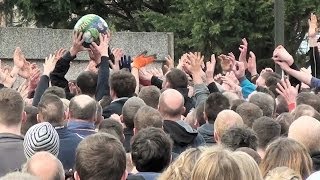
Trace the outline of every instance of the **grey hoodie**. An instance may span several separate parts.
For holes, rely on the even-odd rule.
[[[214,133],[213,124],[207,123],[205,124],[204,124],[197,129],[198,131],[203,137],[207,145],[211,145],[215,143],[216,143],[214,139]]]

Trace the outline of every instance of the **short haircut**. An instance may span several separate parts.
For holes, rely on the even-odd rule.
[[[285,99],[282,95],[278,95],[276,99],[276,109],[275,111],[277,115],[278,113],[278,115],[285,112],[289,112],[288,105]]]
[[[268,88],[260,86],[259,85],[256,89],[256,92],[259,92],[264,93],[270,95],[274,100],[276,98],[275,94]]]
[[[256,105],[252,103],[246,102],[241,104],[237,107],[236,111],[242,118],[244,122],[248,127],[252,127],[252,125],[253,121],[263,116],[263,111]]]
[[[144,129],[140,131],[133,137],[131,147],[132,151],[131,152],[132,160],[136,167],[139,172],[162,172],[169,164],[171,160],[172,143],[169,137],[163,130],[159,128],[150,127]]]
[[[291,113],[293,116],[294,120],[297,119],[302,116],[308,116],[316,118],[318,120],[320,120],[320,116],[319,112],[315,110],[312,106],[304,104],[301,104],[297,106]]]
[[[320,96],[316,95],[312,93],[306,92],[301,92],[301,94],[300,92],[296,98],[296,103],[297,105],[304,104],[309,105],[315,109],[316,111],[320,112]]]
[[[39,109],[33,106],[26,106],[24,109],[27,115],[27,119],[25,123],[22,123],[21,130],[21,134],[24,135],[25,135],[29,128],[38,123],[37,118],[38,110]]]
[[[129,129],[133,129],[134,127],[134,118],[137,112],[142,106],[146,105],[144,101],[141,99],[137,97],[131,97],[125,102],[122,109],[122,113],[123,121],[127,128]]]
[[[204,109],[205,114],[208,119],[209,122],[213,124],[217,116],[222,110],[229,109],[230,106],[229,101],[225,96],[220,93],[211,93],[208,97],[206,101],[205,102],[205,111]]]
[[[85,120],[89,120],[95,117],[97,108],[96,101],[89,96],[87,95],[80,95],[76,96],[70,100],[69,108],[70,118]]]
[[[254,121],[252,128],[255,132],[258,138],[258,147],[264,149],[266,148],[269,143],[279,137],[280,137],[281,129],[281,128],[280,124],[269,117],[264,116]]]
[[[138,97],[142,99],[147,105],[152,107],[156,109],[158,108],[159,100],[160,95],[161,93],[160,89],[155,86],[144,86],[146,87],[142,87],[138,95]]]
[[[166,89],[160,96],[159,100],[159,104],[158,108],[160,113],[165,117],[173,118],[171,117],[177,118],[178,115],[179,117],[183,114],[185,109],[184,106],[184,98],[182,94],[178,91],[174,89]]]
[[[182,70],[174,68],[175,69],[171,69],[166,75],[166,79],[169,84],[170,84],[170,88],[175,89],[183,88],[187,88],[188,84],[188,80],[187,76]]]
[[[131,97],[134,95],[136,86],[136,82],[135,78],[131,73],[126,71],[120,70],[121,71],[114,72],[111,76],[109,81],[110,89],[113,90],[118,98],[125,97]]]
[[[75,169],[81,179],[91,180],[110,179],[118,180],[122,177],[125,172],[126,168],[126,156],[125,151],[120,141],[113,136],[105,133],[96,133],[96,134],[88,136],[83,140],[79,144],[76,150],[76,154]]]
[[[288,135],[288,131],[290,126],[294,120],[294,116],[290,113],[283,113],[281,114],[277,117],[275,121],[276,121],[280,124],[281,128],[281,134],[282,136],[286,136]]]
[[[215,122],[214,123],[214,128],[215,136],[219,136],[214,138],[218,141],[219,141],[217,138],[221,138],[219,139],[221,140],[222,135],[229,129],[232,127],[242,126],[244,124],[242,119],[240,115],[235,112],[231,110],[223,110],[218,114]]]
[[[63,103],[59,97],[55,95],[48,93],[42,97],[38,105],[38,110],[39,116],[41,116],[43,121],[45,122],[49,122],[51,124],[55,126],[58,125],[62,125],[64,121],[64,107]]]
[[[196,113],[196,115],[195,115],[197,120],[199,124],[199,126],[201,126],[206,123],[206,121],[204,117],[204,111],[205,103],[204,101],[200,103],[199,104],[195,109]]]
[[[247,101],[243,100],[244,99],[238,99],[233,101],[232,101],[230,105],[230,109],[234,111],[236,111],[237,107],[243,103]]]
[[[229,101],[230,106],[231,104],[234,100],[236,100],[241,99],[238,97],[240,96],[236,94],[236,93],[228,91],[226,91],[222,93]]]
[[[98,77],[96,73],[89,71],[85,71],[81,73],[80,73],[76,80],[76,83],[79,88],[80,88],[81,92],[81,94],[85,94],[91,96],[96,94],[97,82]]]
[[[43,94],[43,96],[48,93],[50,93],[55,95],[59,97],[60,98],[66,98],[66,94],[64,89],[60,87],[56,86],[50,86],[52,87],[48,87]]]
[[[255,133],[252,129],[245,127],[233,127],[229,129],[222,135],[221,140],[222,144],[232,150],[235,150],[241,147],[247,147],[256,150],[258,145],[258,141],[257,137]]]
[[[145,128],[150,127],[162,128],[163,126],[163,118],[158,110],[155,109],[149,106],[142,106],[137,112],[134,118],[134,126],[136,130],[137,131],[141,130]]]
[[[102,121],[101,122],[99,126],[99,132],[102,132],[107,133],[113,135],[118,138],[121,142],[125,142],[124,141],[123,126],[117,121],[110,118],[109,118]]]
[[[17,125],[21,123],[22,119],[22,114],[24,110],[24,103],[23,99],[20,94],[16,91],[12,89],[8,88],[2,88],[0,91],[0,123],[3,125],[8,126]]]
[[[273,97],[272,99],[272,96],[265,93],[260,92],[256,92],[249,98],[249,102],[254,104],[261,108],[264,116],[272,117],[274,113],[275,109],[275,101]]]

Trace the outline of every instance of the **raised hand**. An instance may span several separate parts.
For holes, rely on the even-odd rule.
[[[55,51],[55,58],[58,60],[60,60],[66,52],[66,50],[62,48],[60,48],[60,49]]]
[[[131,62],[131,56],[127,56],[125,54],[122,58],[121,56],[120,65],[119,63],[120,69],[124,69],[125,68],[129,70],[130,72],[131,70],[131,64],[132,60]]]
[[[0,62],[0,83],[1,83],[6,87],[11,88],[16,80],[16,76],[11,76],[10,74],[12,70],[13,69],[8,66],[5,66],[3,69],[1,66],[1,59]]]
[[[114,63],[110,60],[109,62],[111,66],[111,68],[115,71],[119,71],[120,69],[120,63],[122,56],[123,58],[124,52],[123,54],[123,49],[117,48],[113,49],[112,50],[112,54],[114,55],[115,59],[114,58]]]
[[[202,56],[200,52],[196,52],[194,53],[190,52],[189,54],[188,52],[188,57],[189,63],[185,63],[185,67],[192,75],[197,74],[201,74],[202,69],[201,67],[203,63],[204,57],[205,56]]]
[[[216,63],[216,59],[214,54],[212,54],[211,57],[210,61],[206,62],[206,73],[205,71],[206,77],[206,83],[209,84],[213,82],[214,82],[214,72]]]
[[[248,43],[245,37],[244,39],[243,37],[242,42],[242,43],[239,48],[240,52],[239,61],[244,63],[244,64],[247,69],[247,60],[246,62],[247,58],[248,44]]]
[[[24,100],[27,99],[29,91],[28,82],[26,79],[18,88],[18,90],[17,90],[20,94]]]
[[[82,45],[84,41],[83,37],[83,33],[78,31],[75,31],[73,32],[72,45],[70,49],[70,52],[71,56],[76,56],[79,52],[83,51],[87,51],[89,49],[82,46],[84,45]]]
[[[93,48],[88,51],[88,52],[90,59],[90,61],[94,61],[96,64],[100,64],[101,60],[101,55],[99,51],[98,51],[94,48]]]
[[[30,78],[28,82],[28,86],[29,92],[35,90],[40,80],[40,78],[41,72],[39,68],[34,68],[32,71]]]
[[[97,65],[95,61],[91,60],[90,60],[85,70],[86,71],[88,71],[93,72],[97,74],[98,72],[98,68],[96,67]]]
[[[99,34],[99,38],[100,44],[98,45],[94,42],[92,42],[91,46],[90,44],[90,49],[93,51],[99,52],[101,56],[104,56],[109,57],[108,52],[109,45],[110,39],[110,38],[109,34]]]
[[[286,63],[290,66],[294,63],[294,59],[293,58],[282,45],[280,45],[274,50],[272,59],[276,62],[279,61],[285,62]]]
[[[236,63],[233,68],[233,71],[238,80],[243,79],[241,78],[245,77],[245,67],[243,62],[240,62],[236,61]]]
[[[297,87],[292,87],[290,82],[286,77],[286,79],[281,81],[281,83],[277,83],[277,86],[276,91],[285,98],[286,101],[288,105],[294,103],[295,103],[297,95],[298,95],[298,84]]]
[[[72,95],[76,95],[80,94],[80,90],[79,87],[74,83],[76,82],[69,82],[68,85],[70,93],[74,94]]]
[[[22,50],[18,47],[17,47],[14,52],[13,61],[14,59],[14,66],[18,67],[20,70],[24,65],[26,60],[23,53],[22,54]]]
[[[233,66],[233,62],[232,61],[227,55],[222,54],[218,56],[219,61],[220,59],[220,64],[223,71],[226,72],[231,71]]]
[[[248,71],[250,72],[251,76],[257,75],[258,73],[257,74],[256,62],[256,58],[255,54],[251,51],[250,52],[250,57],[248,58],[247,67]]]
[[[311,13],[310,18],[308,21],[309,25],[308,36],[311,37],[316,37],[318,26],[317,18],[315,14],[313,13]]]
[[[156,60],[156,55],[146,55],[147,53],[147,51],[144,51],[133,59],[132,67],[135,68],[139,70],[140,68],[144,67],[149,64],[153,62],[154,62],[155,58]]]
[[[165,61],[164,67],[163,67],[165,72],[167,72],[172,69],[174,68],[174,60],[173,59],[169,54],[166,58],[165,56],[166,63]]]
[[[48,58],[47,56],[45,59],[45,61],[43,65],[43,75],[45,75],[49,76],[49,74],[53,71],[58,60],[55,58],[56,57],[50,54]]]

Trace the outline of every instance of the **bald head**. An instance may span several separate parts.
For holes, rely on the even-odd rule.
[[[184,98],[181,93],[176,90],[172,89],[167,89],[169,90],[165,90],[160,96],[159,103],[159,111],[165,119],[172,120],[180,120],[181,114],[183,114],[185,110],[184,105]]]
[[[80,95],[76,96],[70,100],[69,109],[69,115],[71,119],[78,119],[90,121],[94,121],[95,119],[96,114],[97,110],[97,105],[95,100],[89,96],[87,95]]]
[[[288,137],[293,139],[301,143],[302,144],[311,152],[319,151],[320,149],[320,145],[319,141],[320,137],[320,122],[316,119],[312,117],[308,116],[302,116],[296,120],[290,125],[288,133]]]
[[[223,110],[218,114],[216,119],[214,123],[214,133],[215,139],[219,144],[221,138],[224,133],[225,132],[232,127],[235,127],[240,126],[244,124],[242,119],[240,115],[237,113],[231,110]]]
[[[23,172],[25,172],[35,176],[43,180],[64,180],[65,178],[63,166],[61,162],[53,155],[51,153],[45,152],[38,152],[31,157],[24,166],[23,168]]]

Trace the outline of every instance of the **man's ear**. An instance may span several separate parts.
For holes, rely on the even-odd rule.
[[[74,179],[76,180],[80,180],[80,178],[76,170],[74,173]]]
[[[218,145],[219,143],[220,145],[220,138],[217,132],[215,130],[214,132],[214,139]]]
[[[37,122],[40,123],[41,123],[41,116],[38,112],[37,117]]]
[[[136,128],[133,128],[133,134],[136,135],[138,133]]]
[[[67,120],[68,118],[68,111],[64,111],[64,120]]]
[[[126,169],[121,178],[121,180],[126,180],[128,176],[128,171]]]
[[[208,118],[205,112],[203,112],[203,116],[206,122],[207,120],[208,122]]]
[[[21,121],[22,123],[26,123],[27,119],[27,115],[25,111],[22,112],[22,117]]]
[[[183,105],[182,111],[181,109],[181,114],[184,114],[186,110],[186,109]]]
[[[121,123],[124,123],[123,116],[121,113],[120,118]]]

